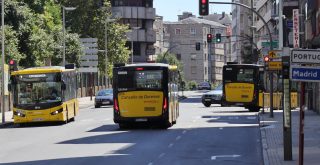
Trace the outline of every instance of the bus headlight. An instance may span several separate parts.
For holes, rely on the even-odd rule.
[[[26,116],[23,111],[19,110],[14,111],[13,113],[15,116],[24,117]]]
[[[51,115],[55,115],[60,113],[63,112],[63,109],[58,109],[60,110],[57,110],[53,112],[51,112]]]

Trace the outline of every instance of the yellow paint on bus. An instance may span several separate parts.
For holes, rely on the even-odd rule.
[[[226,83],[225,85],[226,101],[231,102],[241,102],[245,103],[248,102],[252,102],[254,98],[253,99],[254,91],[254,84],[242,83]]]
[[[154,117],[162,115],[163,96],[163,92],[161,91],[133,91],[129,92],[122,92],[118,94],[119,107],[120,111],[120,115],[123,117]]]
[[[19,123],[41,122],[61,121],[65,121],[75,117],[79,110],[79,106],[78,101],[77,99],[73,99],[66,102],[65,102],[60,106],[58,106],[51,108],[40,110],[25,110],[17,108],[13,108],[13,113],[16,114],[20,113],[20,115],[14,115],[14,123],[18,124]],[[59,113],[54,113],[57,112]]]

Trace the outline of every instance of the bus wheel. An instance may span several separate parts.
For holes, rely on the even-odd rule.
[[[168,122],[170,121],[165,121],[162,125],[163,130],[164,129],[167,129],[172,126],[172,123]]]
[[[211,105],[211,103],[207,102],[205,102],[204,105],[206,107],[210,107]]]
[[[68,109],[66,109],[66,119],[64,123],[67,124],[68,122],[69,117],[68,114]]]

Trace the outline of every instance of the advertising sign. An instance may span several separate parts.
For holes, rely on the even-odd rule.
[[[300,44],[299,46],[299,9],[293,9],[293,44],[294,48],[299,48]]]

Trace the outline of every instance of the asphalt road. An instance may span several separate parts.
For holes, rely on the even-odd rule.
[[[147,126],[139,126],[125,130],[120,130],[117,125],[113,123],[111,106],[99,108],[90,107],[85,109],[81,109],[80,113],[75,122],[71,122],[65,125],[49,124],[33,125],[26,127],[12,127],[0,129],[0,164],[60,165],[80,164],[123,165],[196,165],[204,164],[235,165],[256,165],[263,164],[262,157],[259,124],[257,113],[253,113],[241,108],[225,107],[214,105],[208,108],[204,107],[201,103],[200,97],[203,92],[190,92],[188,98],[180,102],[180,115],[176,125],[166,130]]]

